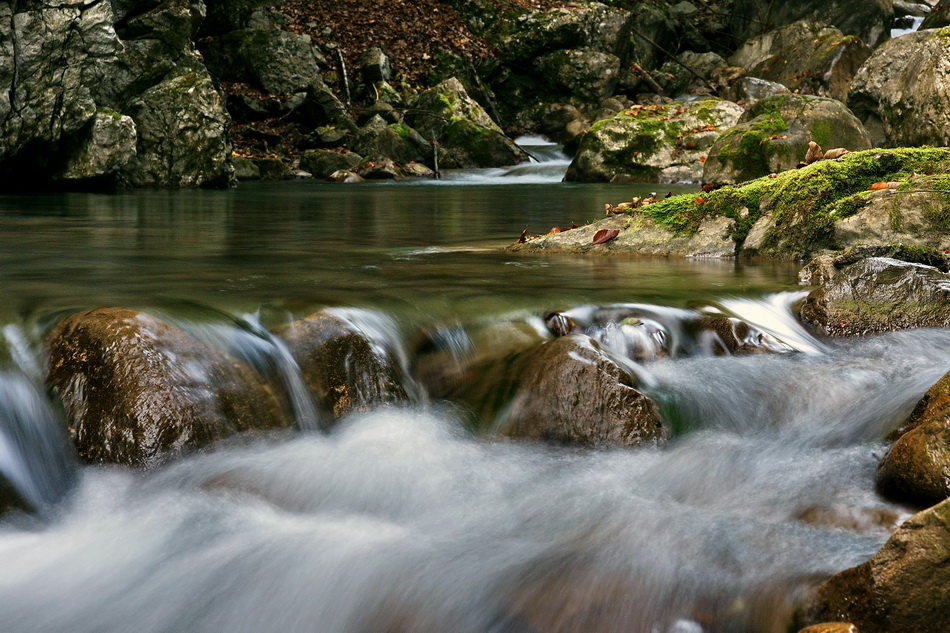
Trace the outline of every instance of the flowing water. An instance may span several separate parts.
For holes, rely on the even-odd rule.
[[[795,266],[633,258],[519,257],[501,250],[526,228],[533,233],[598,218],[605,204],[649,192],[650,188],[556,184],[558,170],[539,162],[510,172],[459,173],[439,183],[336,186],[308,183],[246,185],[235,191],[139,191],[114,195],[70,194],[0,198],[0,318],[4,323],[0,383],[0,476],[40,513],[8,512],[0,521],[0,630],[13,633],[307,632],[326,633],[782,632],[811,583],[870,557],[907,512],[874,494],[873,479],[882,436],[904,418],[924,391],[950,368],[950,331],[924,329],[856,341],[821,342],[795,321]],[[408,365],[415,332],[442,331],[445,345],[464,357],[488,327],[542,329],[541,315],[560,309],[624,361],[677,433],[669,445],[631,450],[589,450],[471,436],[459,409],[429,400],[416,385],[413,407],[365,412],[324,433],[292,361],[267,328],[328,307]],[[79,309],[110,305],[149,309],[280,380],[295,403],[299,433],[230,443],[147,472],[79,465],[66,445],[61,413],[42,385],[42,333],[56,318]],[[685,323],[711,311],[740,317],[756,327],[750,335],[774,353],[718,357],[707,341],[690,339]],[[633,313],[652,328],[648,337],[601,323],[604,313]],[[643,353],[660,345],[668,354]]]

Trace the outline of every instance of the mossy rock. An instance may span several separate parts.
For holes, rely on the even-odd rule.
[[[950,171],[950,148],[902,148],[889,150],[871,150],[849,153],[838,159],[819,161],[807,166],[702,193],[682,194],[631,210],[625,216],[606,219],[584,228],[592,233],[600,228],[618,229],[621,234],[611,243],[623,241],[626,232],[640,230],[645,224],[624,223],[623,218],[648,217],[651,227],[662,229],[669,238],[690,238],[711,220],[723,221],[728,233],[725,237],[734,243],[740,254],[768,256],[783,259],[801,259],[813,254],[840,249],[835,229],[839,222],[860,212],[873,192],[867,190],[869,186],[880,181],[900,183],[899,187],[914,188],[915,174],[931,172],[938,184],[940,175]],[[544,251],[571,250],[570,240],[574,230],[544,238]],[[540,250],[531,241],[512,248],[525,251]],[[871,245],[890,242],[877,239],[868,234],[867,240]]]
[[[314,178],[327,179],[335,172],[341,170],[353,170],[362,161],[362,157],[358,154],[344,150],[317,149],[304,151],[300,159],[300,168],[312,174]]]
[[[628,179],[649,182],[699,181],[706,155],[722,128],[729,128],[737,122],[743,111],[741,107],[733,103],[716,99],[704,99],[690,102],[675,101],[665,105],[635,106],[593,125],[582,138],[576,155],[569,168],[565,178],[569,181],[592,182],[606,182]]]
[[[702,177],[706,182],[723,183],[734,183],[788,170],[798,165],[804,158],[811,140],[825,149],[843,147],[851,151],[871,148],[870,139],[861,122],[840,102],[833,99],[795,95],[779,95],[759,101],[743,114],[737,125],[721,134],[710,149]]]

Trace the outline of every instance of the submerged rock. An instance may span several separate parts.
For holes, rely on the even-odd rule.
[[[81,457],[91,462],[151,466],[185,450],[197,449],[244,431],[285,428],[289,426],[280,401],[266,381],[237,359],[198,341],[185,332],[147,313],[117,308],[103,308],[72,315],[55,325],[46,336],[47,356],[47,382],[54,393],[62,400],[72,438]]]
[[[835,256],[825,255],[812,260],[800,276],[803,283],[820,285],[804,301],[801,308],[801,317],[833,336],[849,336],[919,327],[945,327],[950,325],[950,274],[928,265],[885,257],[869,257],[851,261],[836,261]]]
[[[655,403],[637,389],[636,381],[626,369],[588,336],[571,334],[482,365],[468,368],[468,380],[446,396],[449,400],[461,402],[475,412],[476,426],[483,431],[518,438],[560,442],[590,446],[631,446],[665,442],[668,432]]]
[[[857,73],[851,85],[848,100],[849,106],[867,128],[875,145],[888,147],[925,145],[942,146],[950,145],[950,80],[947,76],[950,65],[950,30],[940,29],[914,32],[889,41],[876,50]]]
[[[837,621],[853,623],[861,633],[892,633],[896,631],[911,631],[922,633],[942,633],[950,629],[950,612],[947,608],[945,590],[950,584],[950,519],[950,499],[915,515],[906,521],[871,559],[859,566],[840,572],[819,586],[803,611],[804,623]]]
[[[322,311],[276,329],[275,334],[285,341],[300,368],[304,382],[325,420],[335,421],[349,413],[368,410],[382,405],[408,403],[408,395],[403,384],[405,379],[400,366],[392,351],[382,348],[354,324],[328,311]]]
[[[722,129],[734,126],[744,110],[734,103],[716,99],[705,99],[691,102],[673,102],[665,105],[632,107],[617,115],[597,123],[581,138],[579,147],[565,177],[569,181],[592,182],[617,182],[627,180],[650,182],[662,182],[697,181],[701,179],[707,152]]]

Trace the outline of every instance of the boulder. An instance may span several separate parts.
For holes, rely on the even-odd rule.
[[[504,134],[479,104],[469,97],[465,89],[457,79],[452,78],[419,95],[411,104],[405,118],[406,124],[416,130],[427,140],[435,140],[446,153],[445,159],[440,158],[440,168],[500,167],[527,161],[527,155],[509,139]]]
[[[239,181],[250,180],[261,180],[261,175],[260,170],[253,160],[242,157],[232,157],[232,163],[235,178]]]
[[[415,130],[402,123],[387,124],[380,116],[376,115],[360,129],[351,147],[356,153],[366,156],[384,156],[398,163],[406,163],[414,161],[432,164],[433,158],[433,150],[431,145]]]
[[[729,63],[733,66],[737,66],[749,70],[769,61],[783,51],[791,50],[802,45],[809,46],[815,41],[823,40],[828,37],[844,37],[843,33],[837,28],[822,21],[816,22],[805,20],[801,20],[754,36],[744,42],[729,58]]]
[[[325,179],[338,170],[353,170],[362,161],[362,157],[356,153],[343,150],[338,151],[332,150],[307,150],[302,153],[300,160],[300,168],[310,172],[314,178]]]
[[[781,95],[759,101],[745,112],[734,127],[723,131],[709,149],[702,177],[704,181],[718,183],[736,183],[794,168],[803,161],[811,140],[826,149],[842,147],[854,151],[871,148],[870,138],[859,120],[840,102],[833,99],[795,95]]]
[[[205,447],[214,442],[244,431],[287,428],[290,424],[280,399],[266,381],[237,359],[197,341],[187,333],[151,315],[137,311],[115,308],[103,308],[71,315],[54,326],[46,336],[48,386],[63,403],[69,429],[80,456],[89,462],[152,466],[182,451]]]
[[[754,64],[747,66],[749,75],[783,84],[798,94],[807,94],[830,97],[846,103],[851,82],[858,70],[871,54],[873,50],[857,36],[846,36],[837,29],[809,22],[799,22],[780,30],[792,32],[778,35],[772,41],[773,46],[786,44],[780,48],[769,49],[763,46],[756,46],[753,39],[751,50],[744,52],[742,48],[731,60],[757,58],[755,53],[769,51],[769,55]],[[770,34],[765,34],[755,39],[768,38]]]
[[[79,146],[66,152],[66,163],[57,177],[63,180],[86,180],[113,176],[133,159],[136,153],[137,132],[135,124],[131,117],[109,112],[98,112],[89,123],[86,134],[82,135],[77,134],[73,141]]]
[[[851,109],[866,126],[875,145],[889,147],[930,145],[935,146],[950,146],[950,81],[947,77],[950,66],[950,30],[938,29],[911,33],[885,43],[866,61],[855,76],[850,88],[848,102]]]
[[[850,257],[838,260],[832,255],[823,255],[809,263],[800,275],[802,282],[820,286],[808,295],[801,307],[801,318],[833,336],[849,336],[919,327],[945,327],[950,325],[950,274],[928,265],[886,257],[872,256],[852,261]]]
[[[306,89],[309,84],[320,77],[316,56],[309,36],[279,30],[251,29],[242,29],[206,40],[202,45],[202,53],[208,68],[214,76],[221,80],[246,83],[267,93],[287,94]]]
[[[619,76],[621,60],[615,55],[592,50],[562,49],[538,58],[535,62],[535,69],[551,83],[557,92],[586,101],[592,101],[613,94]]]
[[[7,185],[43,179],[50,157],[61,155],[53,149],[63,140],[76,135],[87,136],[89,127],[99,108],[91,84],[109,72],[122,45],[113,27],[113,14],[109,2],[102,0],[82,5],[34,3],[22,6],[11,3],[0,4],[0,176]]]
[[[200,29],[200,36],[205,37],[219,35],[250,27],[254,14],[262,8],[274,4],[273,0],[204,0],[207,15]]]
[[[448,399],[463,403],[473,411],[478,429],[511,437],[560,442],[590,446],[629,446],[664,443],[668,431],[654,402],[637,390],[636,379],[595,342],[584,335],[567,335],[485,365],[471,368],[471,379],[449,394]]]
[[[361,178],[368,180],[397,180],[402,179],[404,175],[400,167],[394,163],[391,159],[383,156],[373,156],[365,158],[354,170]]]
[[[734,0],[731,9],[731,32],[741,40],[803,20],[825,23],[837,27],[845,34],[858,36],[873,48],[888,38],[894,14],[893,0],[804,0],[797,2],[773,2],[766,0]]]
[[[348,133],[355,134],[358,128],[347,112],[345,107],[323,81],[318,78],[306,85],[305,98],[293,111],[290,116],[305,128],[316,129],[323,127],[331,127],[343,134]]]
[[[595,123],[582,138],[578,150],[564,178],[569,181],[604,182],[631,180],[653,182],[697,182],[702,178],[703,164],[707,153],[722,128],[733,127],[743,113],[743,109],[734,103],[716,99],[705,99],[691,102],[672,102],[666,105],[634,106],[615,116]]]
[[[293,171],[278,158],[266,157],[253,160],[261,180],[289,180],[294,178]]]
[[[719,55],[713,52],[698,53],[691,51],[685,51],[676,57],[677,63],[673,61],[667,61],[653,75],[657,83],[663,88],[667,95],[676,96],[691,94],[709,94],[711,83],[717,71],[729,64]]]
[[[907,423],[899,432],[899,436],[889,449],[879,464],[876,481],[877,487],[882,494],[895,500],[928,506],[942,501],[950,497],[950,373],[930,388],[918,404]]]
[[[379,47],[371,47],[362,53],[357,61],[357,67],[360,75],[364,82],[368,84],[374,84],[378,82],[386,81],[392,77],[392,67],[390,62],[383,50]]]
[[[233,172],[229,161],[231,150],[228,134],[230,123],[221,93],[214,85],[210,76],[196,71],[171,75],[162,82],[148,89],[128,105],[128,113],[135,121],[138,135],[136,156],[121,169],[120,176],[124,181],[133,186],[189,187],[202,186],[227,186],[231,184]]]
[[[392,350],[385,349],[351,321],[325,310],[276,329],[274,333],[285,342],[300,368],[303,380],[326,424],[330,424],[349,413],[368,410],[382,405],[408,403],[408,395],[403,385],[404,375]]]
[[[950,611],[946,606],[945,588],[950,584],[950,518],[950,499],[913,516],[902,525],[870,560],[856,567],[842,571],[819,585],[801,613],[805,624],[834,621],[853,623],[861,633],[892,633],[896,631],[913,631],[917,633],[941,633],[950,629]]]
[[[782,84],[754,77],[743,77],[728,87],[730,97],[737,101],[743,101],[747,106],[751,106],[767,98],[784,95],[792,94],[788,87]]]

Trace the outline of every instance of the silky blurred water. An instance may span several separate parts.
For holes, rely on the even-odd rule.
[[[439,184],[332,186],[305,182],[249,185],[234,191],[152,191],[0,197],[0,320],[5,327],[0,380],[0,474],[25,484],[40,515],[13,511],[0,519],[0,630],[12,633],[292,633],[784,632],[801,597],[815,581],[869,557],[908,511],[878,498],[872,485],[882,435],[904,418],[925,390],[950,368],[950,331],[903,332],[856,342],[823,342],[798,325],[793,315],[796,265],[631,258],[521,257],[501,250],[526,228],[532,233],[597,218],[604,207],[656,188],[552,184],[495,184],[503,175],[482,173]],[[363,331],[377,347],[409,365],[410,341],[419,330],[437,331],[464,356],[485,326],[541,328],[540,316],[554,309],[573,316],[628,366],[677,432],[667,447],[589,450],[472,436],[457,408],[414,391],[412,405],[353,416],[324,435],[287,356],[266,329],[325,307]],[[78,467],[64,444],[61,415],[42,384],[42,331],[56,317],[79,309],[111,305],[150,309],[210,344],[227,349],[259,371],[276,375],[294,399],[299,430],[268,438],[241,438],[146,473],[114,467]],[[754,323],[774,353],[742,357],[722,356],[684,334],[683,324],[701,309],[722,311]],[[634,339],[593,323],[598,310],[635,310],[656,334]],[[669,355],[639,353],[649,341],[669,345]]]

